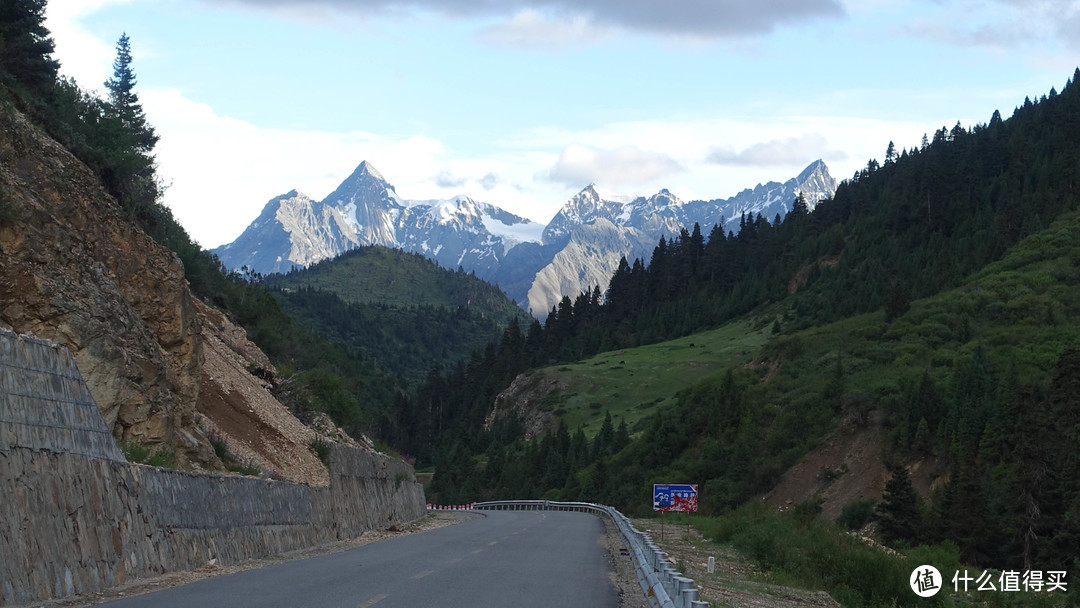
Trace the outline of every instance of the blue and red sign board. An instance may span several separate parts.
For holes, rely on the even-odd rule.
[[[696,512],[698,504],[698,492],[696,484],[653,484],[653,510],[661,512]]]

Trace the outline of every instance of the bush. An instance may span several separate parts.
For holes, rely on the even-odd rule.
[[[850,530],[859,530],[864,526],[872,519],[875,501],[871,499],[865,499],[850,503],[843,508],[841,513],[836,522]]]
[[[223,438],[219,437],[215,434],[211,433],[209,437],[209,441],[214,450],[215,454],[223,464],[230,459],[230,454],[227,446]]]
[[[209,440],[217,456],[221,461],[226,470],[242,475],[251,476],[261,476],[263,472],[260,468],[249,462],[242,461],[232,454],[223,438],[211,433]]]
[[[119,441],[119,446],[128,462],[166,468],[176,468],[176,463],[175,452],[161,446],[153,448],[142,443],[136,440]]]
[[[330,463],[331,444],[320,437],[314,437],[309,441],[308,446],[323,464],[329,467]]]
[[[825,590],[844,607],[912,605],[914,597],[907,583],[911,563],[934,563],[950,569],[959,559],[954,547],[919,548],[917,556],[910,558],[888,554],[845,533],[836,526],[819,518],[806,516],[813,502],[796,512],[776,513],[759,501],[739,508],[722,516],[701,522],[704,534],[713,540],[728,543],[769,571],[772,579],[807,588]]]

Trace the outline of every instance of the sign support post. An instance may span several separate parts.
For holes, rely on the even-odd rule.
[[[660,511],[661,531],[661,540],[664,540],[664,513],[668,511],[687,512],[697,512],[698,493],[696,484],[653,484],[653,511]],[[687,522],[687,532],[689,535],[689,522]]]

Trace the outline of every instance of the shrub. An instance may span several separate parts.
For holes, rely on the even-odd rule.
[[[322,438],[320,437],[314,437],[309,441],[308,446],[323,464],[329,467],[330,463],[331,444]]]
[[[223,438],[219,437],[215,434],[211,433],[209,437],[209,441],[217,457],[221,460],[223,464],[230,459],[230,454]]]
[[[871,499],[865,499],[850,503],[843,508],[840,515],[837,519],[837,523],[845,527],[850,530],[859,530],[872,519],[875,501]]]
[[[119,441],[119,447],[129,462],[165,468],[176,468],[175,452],[162,446],[152,448],[137,440],[132,440]]]
[[[940,564],[949,570],[958,560],[948,545],[932,548],[919,547],[911,558],[888,554],[844,533],[836,526],[817,517],[806,517],[804,511],[810,510],[813,503],[782,513],[772,511],[759,501],[739,508],[722,516],[702,522],[703,532],[711,539],[729,544],[770,572],[771,579],[809,588],[826,590],[844,607],[910,605],[913,598],[907,580],[912,562]]]
[[[223,438],[211,432],[209,440],[217,456],[221,461],[226,470],[235,473],[248,476],[260,476],[263,472],[259,467],[249,462],[242,461],[232,454]]]

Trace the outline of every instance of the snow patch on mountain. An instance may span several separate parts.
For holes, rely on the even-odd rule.
[[[497,219],[491,215],[485,214],[481,218],[484,228],[493,235],[502,239],[507,250],[516,245],[527,242],[541,243],[545,226],[529,220],[515,223],[508,223],[501,219]]]

